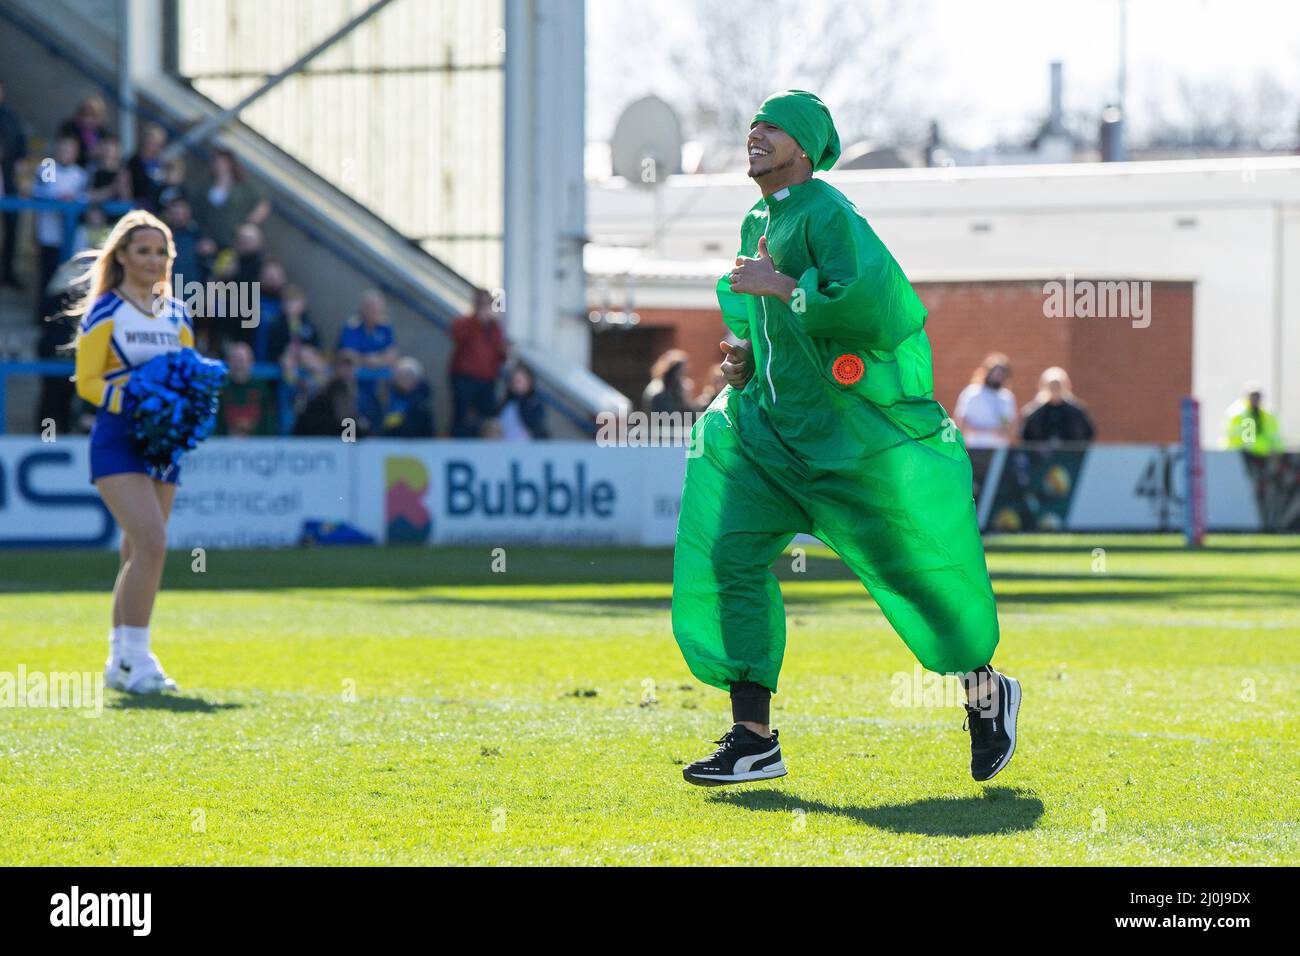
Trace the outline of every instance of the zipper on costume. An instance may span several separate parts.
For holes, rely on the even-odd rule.
[[[767,343],[766,368],[766,375],[774,406],[778,402],[771,373],[772,347],[770,336],[768,330],[768,320],[765,297],[759,296],[760,302],[763,312],[763,326],[764,336]],[[768,219],[764,229],[764,237],[766,237],[771,219],[771,213],[769,209]]]

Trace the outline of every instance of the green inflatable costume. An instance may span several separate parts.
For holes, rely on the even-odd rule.
[[[989,663],[998,641],[998,621],[973,502],[971,464],[960,434],[933,396],[930,346],[923,328],[927,313],[899,265],[850,201],[827,182],[813,178],[761,198],[743,218],[739,256],[755,256],[762,236],[777,271],[798,280],[790,300],[734,293],[725,275],[716,287],[725,322],[738,337],[752,341],[755,373],[742,390],[726,387],[694,425],[676,536],[672,617],[675,637],[694,676],[718,688],[749,681],[775,692],[786,642],[783,600],[771,567],[797,533],[811,533],[832,548],[860,579],[922,666],[940,673],[966,673]],[[792,90],[767,99],[755,117],[790,133],[818,171],[831,168],[839,153],[838,137],[825,106],[812,94]]]

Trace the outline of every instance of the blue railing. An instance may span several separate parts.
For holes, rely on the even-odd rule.
[[[54,376],[70,378],[74,371],[74,363],[64,360],[25,361],[0,362],[0,435],[6,434],[7,416],[7,388],[9,376],[17,375]],[[279,382],[283,386],[277,390],[278,425],[281,436],[291,434],[294,421],[294,389],[283,380],[281,367],[273,363],[259,363],[253,366],[252,375],[254,379]],[[390,370],[358,369],[355,374],[359,381],[380,381],[390,379]]]
[[[119,200],[107,202],[71,201],[29,198],[12,196],[0,198],[0,212],[15,212],[25,210],[40,212],[53,212],[61,214],[63,219],[63,241],[60,260],[65,262],[76,253],[76,234],[79,221],[87,209],[98,208],[114,218],[136,208],[133,203]]]
[[[302,216],[280,204],[274,213],[363,275],[386,295],[400,302],[445,333],[449,331],[453,309],[449,303],[439,300],[442,312],[392,286],[363,260],[342,244],[324,235]],[[0,20],[7,21],[48,53],[82,75],[100,91],[106,99],[119,107],[127,106],[121,100],[115,83],[38,26],[31,24],[0,2]],[[594,436],[597,430],[596,423],[539,382],[536,392],[544,403],[555,410],[585,434]],[[184,132],[170,117],[138,101],[128,107],[139,118],[162,125],[171,139]],[[402,234],[352,197],[338,192],[397,235]],[[297,160],[262,137],[282,158],[301,166]],[[206,161],[207,149],[189,146],[190,153]],[[503,369],[498,379],[505,382],[509,369]],[[314,171],[308,170],[314,178],[320,179]],[[420,251],[435,258],[425,250]]]

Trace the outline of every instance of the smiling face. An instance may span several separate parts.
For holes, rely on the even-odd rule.
[[[122,266],[126,283],[137,288],[153,288],[167,279],[168,252],[166,239],[162,232],[153,228],[140,228],[135,230],[115,254],[116,261]]]
[[[795,139],[779,127],[765,121],[759,121],[751,127],[747,140],[747,151],[749,159],[749,176],[755,179],[792,170],[802,159],[802,150]]]

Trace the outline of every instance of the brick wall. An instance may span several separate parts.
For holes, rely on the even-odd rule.
[[[1069,372],[1076,394],[1087,404],[1103,442],[1164,442],[1178,439],[1178,401],[1192,390],[1193,283],[1187,282],[1152,282],[1149,327],[1135,329],[1128,318],[1045,318],[1042,280],[920,282],[915,285],[928,310],[927,330],[933,347],[935,396],[950,412],[961,389],[970,381],[971,373],[989,351],[1005,352],[1013,365],[1011,387],[1021,407],[1033,399],[1041,371],[1056,364]],[[699,388],[707,381],[709,369],[721,359],[716,343],[727,334],[717,310],[640,308],[641,327],[671,330],[671,336],[655,337],[687,352],[691,359],[690,374]],[[642,357],[648,382],[648,370],[656,355]]]
[[[928,310],[927,330],[933,348],[936,398],[951,411],[961,389],[969,383],[973,370],[990,350],[1006,353],[1014,371],[1009,384],[1020,407],[1033,399],[1040,373],[1049,366],[1060,365],[1070,374],[1075,392],[1087,405],[1098,430],[1098,440],[1117,442],[1177,441],[1178,435],[1178,401],[1192,390],[1192,283],[1151,283],[1150,326],[1135,329],[1130,320],[1121,318],[1045,318],[1043,283],[1037,280],[969,283],[918,283],[916,288]]]

